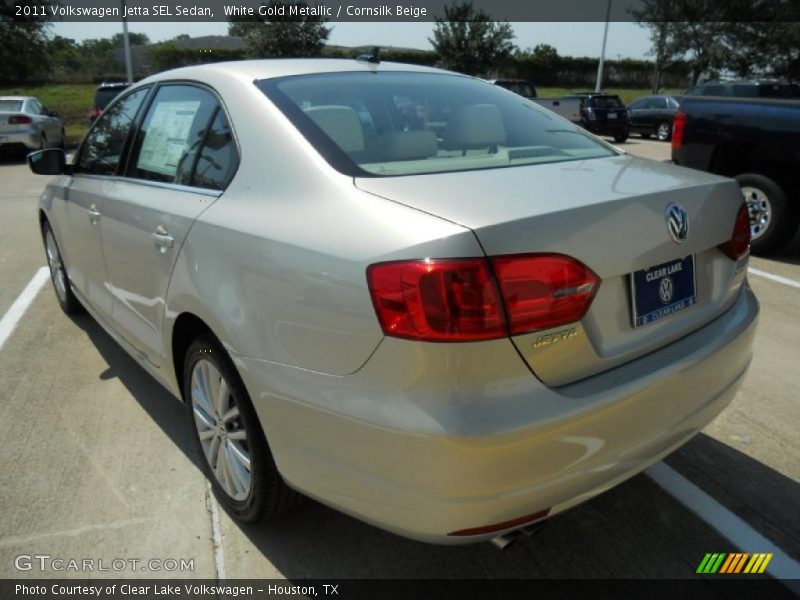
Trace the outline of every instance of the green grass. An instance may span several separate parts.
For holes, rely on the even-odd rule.
[[[4,87],[0,88],[0,95],[28,95],[37,97],[47,109],[57,111],[65,123],[68,144],[75,144],[81,140],[88,128],[88,114],[93,102],[96,84],[46,84],[38,86],[30,86]]]
[[[615,95],[619,96],[623,102],[627,105],[638,98],[651,95],[651,90],[648,88],[630,89],[608,88],[603,90],[603,93]],[[578,92],[593,91],[593,88],[569,88],[539,87],[537,86],[537,93],[539,97],[558,97]],[[669,94],[678,95],[682,94],[682,90],[672,89],[663,89],[659,93],[669,95]]]

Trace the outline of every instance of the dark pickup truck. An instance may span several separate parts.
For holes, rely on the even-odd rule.
[[[750,213],[753,253],[763,253],[772,251],[790,240],[797,230],[800,219],[800,100],[786,100],[685,96],[674,119],[672,141],[672,158],[676,164],[736,178],[739,183]]]

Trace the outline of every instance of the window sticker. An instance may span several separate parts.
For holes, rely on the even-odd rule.
[[[172,177],[176,175],[180,161],[189,143],[189,137],[195,117],[199,109],[201,101],[190,101],[161,102],[155,109],[151,119],[142,145],[136,168]]]

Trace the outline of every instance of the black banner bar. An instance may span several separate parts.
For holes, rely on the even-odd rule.
[[[269,17],[271,8],[267,0],[103,0],[42,0],[12,0],[0,19],[24,20],[38,18],[54,22],[106,22],[121,21],[124,15],[132,22],[223,22],[231,18]],[[599,22],[609,20],[615,22],[636,21],[636,14],[649,0],[614,0],[609,4],[602,0],[473,0],[474,7],[487,13],[496,21],[537,22]],[[444,7],[453,0],[343,0],[321,1],[309,0],[305,9],[284,7],[280,18],[301,21],[306,13],[324,18],[332,22],[399,22],[432,21],[444,15]],[[724,17],[708,11],[697,11],[697,19],[785,22],[800,21],[800,3],[795,0],[729,0],[726,4]],[[665,4],[658,21],[679,21],[670,17],[669,0],[657,0]]]

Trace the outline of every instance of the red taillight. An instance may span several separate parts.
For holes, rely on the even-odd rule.
[[[751,239],[751,231],[749,210],[744,202],[740,207],[735,220],[732,236],[730,240],[718,246],[720,250],[733,260],[737,261],[748,253]]]
[[[674,116],[671,141],[673,151],[681,148],[683,144],[683,141],[687,119],[687,115],[684,111],[679,109]]]
[[[549,254],[495,256],[490,263],[484,258],[439,260],[433,259],[372,264],[367,271],[369,287],[380,323],[386,335],[425,341],[470,341],[491,339],[549,328],[579,320],[586,312],[597,290],[599,278],[580,262],[565,256]]]
[[[102,111],[100,108],[96,107],[92,107],[89,112],[89,116],[91,119],[95,119],[100,116],[100,115]]]
[[[8,119],[8,123],[12,125],[30,124],[33,120],[27,116],[13,116]]]
[[[378,318],[385,333],[391,336],[430,341],[468,341],[498,338],[508,334],[497,290],[485,259],[468,259],[434,260],[429,259],[375,264],[368,267],[367,276]]]
[[[498,257],[491,259],[500,284],[512,335],[554,327],[580,320],[586,313],[597,291],[599,279],[590,269],[576,260],[566,256],[553,254],[526,255]]]

